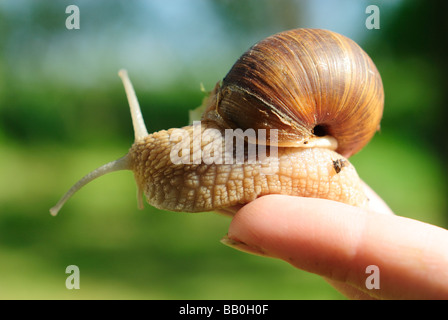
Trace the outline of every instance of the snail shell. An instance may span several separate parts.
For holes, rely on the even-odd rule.
[[[352,40],[334,32],[317,29],[295,29],[271,36],[256,44],[240,57],[224,79],[216,94],[215,100],[204,115],[204,119],[212,119],[224,127],[246,129],[250,128],[279,129],[279,146],[301,146],[323,136],[329,135],[335,138],[338,144],[336,151],[347,158],[359,151],[372,137],[378,129],[383,111],[384,97],[381,77],[370,57]]]
[[[296,29],[277,34],[260,41],[241,56],[223,80],[214,89],[201,107],[204,111],[201,124],[182,128],[185,139],[172,139],[177,129],[163,130],[148,135],[131,83],[124,71],[120,72],[130,104],[135,136],[135,141],[128,154],[93,171],[76,183],[50,211],[55,216],[67,199],[88,182],[108,172],[125,169],[133,171],[140,194],[144,193],[149,203],[158,208],[174,211],[227,211],[267,194],[282,194],[330,199],[357,206],[365,206],[367,201],[362,184],[354,168],[346,158],[359,151],[371,138],[378,129],[382,115],[384,95],[380,75],[368,55],[353,41],[334,32],[316,29]],[[245,145],[278,145],[278,152],[271,156],[252,162],[246,157],[242,163],[194,162],[172,163],[172,150],[180,148],[183,157],[194,158],[195,151],[194,144],[199,141],[200,152],[208,149],[212,143],[225,155],[226,149],[224,133],[228,129],[266,129],[266,140],[261,140],[258,136],[244,137]],[[212,141],[202,138],[209,136],[212,131],[215,135]],[[143,206],[139,196],[139,207]]]

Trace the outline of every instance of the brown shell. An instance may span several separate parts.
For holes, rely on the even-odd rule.
[[[276,34],[265,39],[256,44],[240,57],[217,88],[204,117],[228,128],[255,129],[278,129],[279,146],[302,146],[323,135],[333,136],[338,142],[337,152],[347,157],[359,151],[372,137],[378,129],[383,112],[384,96],[381,77],[370,57],[353,41],[344,36],[330,31],[318,29],[296,29]]]

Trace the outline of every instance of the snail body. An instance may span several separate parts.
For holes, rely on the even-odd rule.
[[[261,196],[269,194],[281,194],[329,199],[361,207],[367,204],[361,180],[347,158],[360,150],[372,137],[379,127],[383,109],[383,91],[381,79],[375,65],[363,50],[350,39],[330,31],[315,29],[295,29],[274,35],[259,42],[242,55],[229,72],[204,101],[200,124],[148,134],[135,93],[125,71],[120,71],[130,105],[136,140],[126,156],[107,164],[88,174],[72,187],[50,211],[54,216],[73,194],[88,182],[106,173],[124,169],[133,171],[140,195],[144,194],[151,205],[165,210],[190,212],[211,211],[231,212],[233,208],[247,203]],[[237,133],[231,141],[241,141],[246,149],[239,161],[223,161],[235,159],[235,148],[228,148],[226,134],[230,129]],[[247,151],[252,145],[257,150],[269,150],[268,154],[251,156]],[[197,157],[198,153],[212,155],[213,162]],[[246,135],[249,130],[266,134]],[[139,207],[144,206],[139,195]],[[180,161],[173,162],[173,155]]]

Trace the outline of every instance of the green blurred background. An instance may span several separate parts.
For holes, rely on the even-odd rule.
[[[188,122],[188,111],[201,103],[200,83],[209,90],[223,77],[237,58],[254,43],[269,35],[289,28],[314,27],[330,29],[354,39],[369,53],[383,77],[386,97],[382,128],[369,145],[352,159],[361,177],[377,191],[396,213],[446,228],[448,223],[447,192],[447,122],[448,116],[447,55],[447,1],[398,1],[322,0],[298,1],[278,0],[210,1],[202,0],[102,1],[0,0],[0,299],[344,299],[318,276],[295,269],[285,262],[241,253],[224,246],[218,241],[226,234],[230,219],[213,213],[188,214],[159,211],[147,205],[143,211],[137,210],[135,185],[132,172],[117,172],[93,182],[71,199],[55,219],[47,211],[70,186],[87,172],[126,153],[133,140],[128,104],[117,72],[121,68],[127,68],[136,89],[149,131],[182,126]],[[81,269],[81,290],[67,290],[65,268],[73,263]],[[365,26],[366,6],[376,4],[380,10],[380,30],[368,30]],[[80,30],[67,30],[65,7],[75,3],[80,9]]]

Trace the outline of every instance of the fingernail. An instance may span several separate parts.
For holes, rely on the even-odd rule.
[[[230,239],[227,234],[219,241],[223,244],[227,246],[243,252],[260,256],[264,256],[265,257],[267,256],[265,252],[260,248],[255,248],[250,246],[243,242],[232,239]]]

